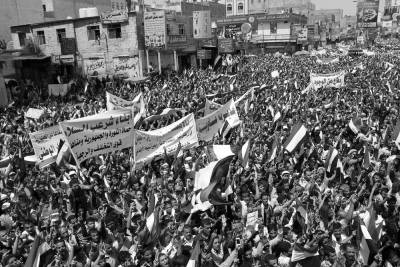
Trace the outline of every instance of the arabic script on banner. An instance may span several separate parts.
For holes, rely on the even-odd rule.
[[[133,119],[130,111],[119,110],[121,111],[111,111],[75,120],[66,121],[59,124],[68,142],[75,159],[79,163],[80,163],[89,158],[130,147],[133,145]]]
[[[197,129],[199,140],[209,141],[213,139],[214,135],[217,134],[219,129],[223,126],[225,119],[231,116],[238,116],[234,101],[232,100],[217,110],[210,114],[200,119],[196,120]]]
[[[330,88],[332,87],[339,88],[344,86],[345,72],[343,71],[344,72],[329,74],[315,74],[311,73],[310,78],[310,82],[315,86],[313,87],[317,89],[322,88]]]
[[[195,121],[193,113],[180,120],[160,129],[146,132],[144,131],[136,131],[135,150],[135,162],[139,164],[147,162],[156,157],[164,154],[164,147],[168,154],[175,152],[180,142],[182,149],[188,149],[198,145],[198,141]]]
[[[60,140],[66,140],[59,127],[59,126],[54,126],[29,134],[35,154],[39,161],[39,162],[46,162],[45,166],[54,162],[57,155],[58,149],[59,143],[60,145]]]

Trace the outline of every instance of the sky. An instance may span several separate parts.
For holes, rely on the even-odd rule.
[[[336,9],[338,8],[343,9],[345,15],[355,15],[356,13],[356,8],[355,10],[356,3],[353,2],[353,0],[312,0],[312,2],[316,5],[316,9]]]

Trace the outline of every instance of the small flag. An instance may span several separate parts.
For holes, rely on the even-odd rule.
[[[301,91],[301,94],[306,94],[310,92],[312,90],[314,90],[314,84],[310,82],[310,83],[306,88]]]
[[[274,142],[269,153],[267,162],[271,162],[272,161],[277,157],[279,145],[280,143],[280,139],[276,134]]]
[[[302,124],[298,124],[294,126],[289,137],[286,141],[284,145],[285,149],[290,153],[292,153],[300,144],[305,138],[307,134],[307,128]]]
[[[386,84],[386,85],[388,89],[389,93],[393,93],[392,92],[391,86],[388,80]]]
[[[246,169],[248,166],[249,157],[250,149],[250,140],[248,140],[242,147],[240,157],[242,161],[242,167],[243,165]]]
[[[363,167],[366,169],[368,169],[370,165],[371,162],[370,157],[370,152],[368,146],[365,146],[364,149]]]
[[[151,244],[157,240],[160,234],[159,219],[159,208],[155,205],[157,205],[158,199],[157,195],[153,194],[150,197],[149,201],[145,228],[139,233],[140,240],[146,245],[147,245]]]
[[[377,252],[377,247],[375,242],[372,238],[368,230],[363,221],[360,221],[360,226],[359,224],[360,230],[360,243],[359,254],[362,261],[364,265],[368,265],[373,262],[372,261]]]
[[[84,92],[86,95],[89,87],[89,84],[86,80],[84,88]]]
[[[200,266],[199,261],[200,254],[201,252],[200,247],[200,243],[197,239],[196,244],[192,252],[189,260],[187,264],[187,267],[195,267]]]
[[[274,116],[273,121],[274,123],[278,121],[282,116],[280,111],[278,111]]]
[[[398,120],[395,126],[391,136],[391,140],[395,141],[395,143],[400,143],[400,120]]]
[[[352,132],[356,135],[359,133],[361,125],[361,120],[358,118],[355,118],[351,119],[348,125],[348,126]]]
[[[335,171],[336,170],[339,156],[338,150],[334,148],[331,148],[326,158],[325,164],[325,168],[327,173],[331,173]]]

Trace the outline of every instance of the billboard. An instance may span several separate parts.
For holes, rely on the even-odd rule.
[[[357,27],[360,28],[376,28],[377,26],[378,15],[379,7],[379,0],[366,0],[358,2],[357,9]]]
[[[211,38],[211,15],[210,10],[206,10],[202,11],[193,11],[193,35],[195,39],[207,38]]]
[[[233,53],[235,51],[234,40],[230,38],[225,38],[227,39],[219,39],[218,42],[218,49],[219,53]]]
[[[144,20],[145,42],[145,47],[164,47],[166,43],[166,25],[165,21],[166,19],[165,15],[165,11],[161,10],[162,11],[152,11],[144,13]]]
[[[136,78],[140,76],[139,65],[139,57],[137,56],[122,56],[118,57],[114,57],[113,59],[114,75],[125,78]]]

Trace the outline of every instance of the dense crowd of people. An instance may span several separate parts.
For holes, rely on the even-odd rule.
[[[185,70],[182,74],[154,75],[144,82],[135,84],[110,78],[92,79],[86,91],[84,81],[77,81],[65,98],[42,97],[40,93],[19,91],[14,93],[12,105],[1,111],[1,159],[10,158],[10,162],[1,168],[0,195],[0,257],[2,266],[141,266],[191,266],[190,258],[199,266],[336,266],[400,266],[400,194],[400,145],[396,135],[399,118],[400,90],[399,68],[400,54],[381,48],[372,56],[351,57],[342,54],[338,63],[320,64],[315,57],[302,56],[292,57],[277,54],[248,57],[234,56],[235,68]],[[28,134],[55,125],[62,121],[92,115],[106,110],[105,91],[129,101],[142,92],[146,101],[147,117],[159,114],[167,107],[182,111],[156,120],[143,120],[135,126],[144,131],[159,129],[190,113],[203,117],[206,99],[222,104],[239,97],[252,87],[256,90],[253,100],[245,107],[237,107],[242,124],[224,138],[214,138],[212,142],[200,142],[198,147],[156,159],[140,168],[132,168],[131,151],[121,151],[86,160],[78,169],[72,160],[40,169],[23,161],[23,156],[34,153]],[[239,149],[247,140],[251,140],[249,163],[244,167],[237,156],[230,162],[228,174],[218,186],[218,190],[233,189],[224,205],[213,205],[209,210],[190,213],[186,208],[193,196],[193,182],[197,171],[209,162],[203,152],[205,147],[214,144],[228,144]],[[310,73],[333,73],[345,70],[345,86],[341,88],[322,88],[303,92],[310,82]],[[295,124],[304,124],[308,130],[308,136],[298,149],[289,154],[283,146]],[[146,234],[146,220],[154,193],[158,196],[159,231],[152,240]],[[331,148],[337,148],[340,163],[336,169],[328,171],[326,161]],[[30,107],[44,109],[47,114],[37,121],[23,115]],[[352,136],[348,129],[349,121],[360,120],[360,132]],[[249,225],[248,215],[257,211],[257,221]],[[277,139],[277,156],[269,158]],[[272,77],[270,73],[277,70],[280,76]],[[281,115],[278,121],[275,116],[279,111]]]

